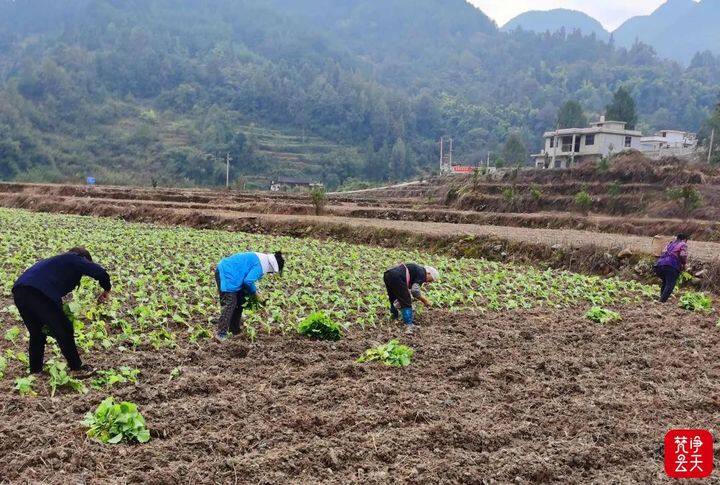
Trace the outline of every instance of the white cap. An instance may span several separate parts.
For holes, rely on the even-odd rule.
[[[438,281],[440,276],[438,271],[436,268],[429,266],[425,266],[426,273],[430,275],[431,276],[433,281]]]

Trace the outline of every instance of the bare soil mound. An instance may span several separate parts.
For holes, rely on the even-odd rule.
[[[687,313],[673,307],[652,304],[645,308],[620,308],[625,321],[605,327],[583,319],[584,307],[560,312],[535,310],[482,315],[448,314],[437,310],[421,316],[421,332],[406,338],[398,325],[352,331],[346,339],[335,344],[306,341],[292,335],[262,335],[255,344],[236,339],[223,345],[211,342],[170,351],[96,352],[87,360],[101,367],[129,365],[143,370],[139,384],[114,391],[115,396],[138,403],[154,438],[146,445],[105,446],[86,439],[80,421],[102,399],[100,394],[23,398],[9,392],[7,381],[0,392],[0,477],[8,482],[89,483],[523,483],[651,483],[662,478],[663,435],[671,428],[715,428],[720,416],[720,335],[714,326],[716,318]],[[353,361],[368,346],[398,336],[416,348],[414,363],[404,371]],[[170,371],[180,365],[185,372],[171,381]]]

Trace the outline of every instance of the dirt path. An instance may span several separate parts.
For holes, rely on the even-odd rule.
[[[483,315],[432,313],[421,316],[421,332],[407,339],[394,324],[354,331],[336,344],[307,341],[292,335],[261,335],[255,345],[241,339],[222,345],[212,342],[158,352],[146,347],[135,352],[95,351],[85,359],[101,368],[125,364],[142,370],[139,384],[112,389],[116,398],[136,401],[147,421],[153,439],[146,445],[105,446],[85,438],[82,417],[108,393],[94,392],[84,396],[61,393],[49,399],[45,377],[38,380],[38,398],[23,398],[11,391],[7,380],[19,374],[14,361],[0,393],[0,483],[219,483],[264,484],[344,483],[349,484],[434,483],[655,483],[662,479],[663,435],[671,428],[715,428],[720,418],[720,338],[714,324],[716,317],[699,316],[651,303],[643,308],[620,307],[624,322],[602,326],[584,319],[582,307],[559,312],[536,310]],[[355,358],[370,345],[397,337],[416,348],[413,365],[403,370],[354,363]],[[170,371],[182,365],[183,375],[170,381]]]
[[[539,229],[499,226],[409,221],[398,221],[344,217],[245,213],[205,210],[202,214],[209,215],[215,214],[223,217],[252,218],[261,221],[295,222],[299,221],[312,224],[340,224],[355,227],[398,230],[433,236],[490,236],[516,242],[524,242],[543,245],[551,247],[557,245],[568,247],[594,246],[614,250],[627,248],[637,253],[650,254],[652,238],[647,237],[633,236],[564,229]],[[703,262],[717,262],[720,258],[720,243],[690,241],[691,257]],[[175,209],[179,212],[193,213],[185,209]]]

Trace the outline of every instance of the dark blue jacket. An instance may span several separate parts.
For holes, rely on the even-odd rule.
[[[97,280],[105,291],[109,291],[111,287],[110,277],[104,268],[74,253],[67,253],[40,261],[24,272],[15,283],[13,290],[18,287],[31,287],[37,289],[49,298],[59,304],[64,296],[74,290],[80,283],[82,276],[88,276]]]

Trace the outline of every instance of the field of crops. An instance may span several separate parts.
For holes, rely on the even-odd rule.
[[[428,296],[439,307],[450,310],[474,309],[497,311],[540,306],[561,307],[573,305],[580,313],[584,306],[621,304],[651,296],[653,290],[636,283],[551,271],[544,271],[478,260],[464,260],[338,243],[209,231],[128,224],[118,221],[70,216],[42,215],[0,210],[3,235],[0,241],[2,293],[8,295],[16,277],[38,259],[54,255],[76,245],[86,245],[98,262],[108,269],[115,284],[111,303],[105,306],[95,304],[97,284],[86,278],[69,306],[78,319],[78,340],[87,352],[96,345],[133,347],[138,345],[171,346],[178,340],[197,341],[207,336],[217,314],[217,293],[213,273],[215,263],[225,256],[242,251],[270,252],[281,249],[287,256],[288,263],[283,278],[267,278],[262,285],[267,304],[257,312],[248,312],[245,327],[251,339],[260,331],[289,331],[312,312],[321,311],[347,329],[378,324],[387,314],[388,302],[382,282],[383,270],[402,262],[414,261],[437,266],[442,274],[442,282],[428,288]],[[18,319],[12,308],[4,308],[5,315]]]
[[[0,317],[4,339],[0,340],[3,363],[0,395],[9,398],[5,414],[23,408],[33,419],[59,426],[78,447],[88,429],[76,418],[94,409],[110,394],[138,403],[147,421],[149,445],[135,445],[136,454],[144,446],[182,446],[171,438],[180,432],[172,406],[190,414],[191,429],[204,435],[214,429],[225,443],[232,439],[219,432],[214,416],[239,398],[249,406],[246,386],[265,399],[272,388],[280,401],[289,397],[281,391],[290,384],[296,400],[312,407],[357,406],[357,400],[341,387],[323,391],[323,398],[303,391],[341,378],[348,383],[363,376],[374,379],[373,393],[417,393],[421,382],[455,375],[477,358],[482,363],[489,357],[464,355],[483,348],[481,333],[496,324],[537,330],[539,321],[555,327],[564,319],[600,332],[651,302],[656,290],[638,283],[468,259],[456,259],[412,251],[390,250],[336,242],[126,223],[118,220],[42,214],[0,209]],[[86,245],[97,261],[109,270],[114,284],[112,300],[103,306],[96,303],[97,283],[86,278],[67,307],[75,317],[76,337],[85,360],[101,370],[100,376],[77,387],[52,382],[53,374],[27,382],[25,330],[9,295],[16,276],[38,259],[54,255],[76,245]],[[288,259],[283,277],[266,277],[259,286],[267,302],[261,309],[246,312],[245,336],[223,345],[210,340],[219,310],[213,272],[215,263],[228,254],[249,250],[267,252],[282,250]],[[405,337],[401,326],[390,322],[382,276],[384,269],[407,260],[438,266],[443,278],[426,292],[437,308],[419,312],[420,335]],[[411,374],[392,385],[401,370],[375,369],[376,363],[355,363],[365,350],[395,339],[415,347]],[[299,323],[314,312],[321,312],[344,328],[340,343],[307,343],[295,333]],[[255,458],[234,465],[213,461],[210,468],[218,475],[198,477],[196,481],[230,479],[240,466],[260,477]],[[24,479],[47,478],[48,468],[35,460],[13,457],[13,465]],[[38,452],[30,422],[21,430],[7,434],[13,447]],[[240,358],[247,373],[256,365],[263,369],[249,384],[246,376],[228,375],[219,361]],[[295,469],[284,461],[282,478],[342,468],[336,457],[329,457],[329,467]],[[311,432],[314,421],[320,427],[331,418],[301,417],[289,424],[275,423],[282,429]],[[240,447],[247,457],[264,449],[270,438],[253,440],[244,427],[246,439]],[[74,481],[93,467],[79,458],[69,466],[57,464]],[[494,342],[509,338],[532,343],[525,330],[500,331]],[[265,411],[231,416],[256,423]],[[63,439],[48,438],[44,450],[62,448]],[[87,440],[86,452],[103,454],[102,445]],[[474,374],[460,381],[461,389],[477,387]],[[271,406],[263,422],[272,422],[283,414]],[[204,395],[213,401],[198,410],[196,400]],[[217,460],[214,444],[203,444],[208,454]],[[444,394],[445,379],[429,386]],[[310,366],[303,378],[287,373]],[[279,408],[298,412],[289,400]],[[182,467],[172,471],[174,478],[185,476]],[[55,358],[45,356],[56,364],[62,361],[55,348]],[[304,456],[313,450],[285,452]],[[378,427],[392,424],[378,417]],[[450,367],[439,373],[438,361]],[[368,472],[351,471],[359,479]],[[375,453],[383,459],[372,436]],[[34,465],[45,470],[33,475]],[[350,426],[344,419],[337,429]]]

